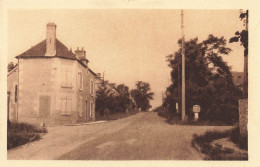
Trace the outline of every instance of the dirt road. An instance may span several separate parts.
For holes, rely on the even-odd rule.
[[[66,126],[48,127],[48,133],[40,140],[15,149],[13,149],[8,151],[8,159],[17,159],[44,160],[48,159],[91,160],[198,160],[203,158],[191,145],[191,141],[193,133],[201,134],[209,130],[226,130],[232,127],[185,126],[175,125],[169,125],[165,123],[163,118],[158,117],[156,113],[146,112],[148,113],[141,113],[119,120],[98,124],[74,126]]]

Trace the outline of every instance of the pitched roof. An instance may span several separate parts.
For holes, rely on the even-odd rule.
[[[24,58],[41,57],[47,57],[45,56],[46,48],[46,40],[43,40],[43,41],[34,46],[23,53],[15,57],[18,58]],[[70,59],[78,60],[78,59],[73,52],[69,51],[67,47],[61,42],[57,39],[56,40],[56,55],[53,57],[60,57]]]
[[[41,42],[34,46],[29,49],[21,54],[15,57],[18,58],[33,58],[42,57],[46,58],[55,57],[59,57],[69,59],[76,60],[81,64],[86,67],[86,66],[72,51],[68,50],[68,48],[61,42],[57,39],[56,40],[56,55],[54,56],[45,56],[46,48],[46,40],[41,41]],[[93,75],[97,76],[97,74],[89,68],[89,70]],[[82,60],[86,60],[88,59],[84,59]]]

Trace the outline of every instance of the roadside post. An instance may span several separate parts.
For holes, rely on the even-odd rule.
[[[194,105],[193,107],[194,117],[194,121],[198,121],[199,117],[199,114],[200,110],[201,110],[199,105]]]

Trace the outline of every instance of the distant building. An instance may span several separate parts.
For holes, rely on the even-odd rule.
[[[58,124],[65,124],[81,122],[94,121],[95,119],[95,83],[97,75],[88,67],[88,61],[86,58],[86,53],[83,48],[81,49],[77,48],[75,54],[56,38],[56,25],[50,22],[47,26],[46,39],[16,57],[18,60],[18,65],[8,73],[7,82],[8,80],[8,92],[10,92],[9,115],[11,122],[26,122],[36,124],[44,123],[49,125]]]

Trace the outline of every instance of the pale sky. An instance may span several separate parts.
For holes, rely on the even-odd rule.
[[[86,50],[87,58],[90,62],[89,65],[92,70],[96,72],[105,72],[105,79],[118,84],[123,83],[131,88],[134,88],[135,82],[141,80],[150,83],[152,90],[155,94],[154,100],[151,103],[155,108],[161,104],[162,93],[170,83],[170,73],[171,69],[167,66],[166,56],[178,50],[177,41],[181,36],[180,14],[181,10],[161,9],[96,9],[83,9],[77,10],[8,10],[8,62],[12,61],[17,62],[14,57],[45,39],[46,31],[46,24],[49,22],[55,22],[57,26],[57,38],[69,48],[74,51],[77,47],[82,47]],[[218,37],[223,36],[228,40],[233,36],[236,31],[243,29],[243,24],[239,18],[239,10],[184,10],[185,39],[188,40],[197,36],[200,41],[206,39],[209,34],[213,34]],[[243,48],[239,43],[227,44],[233,51],[230,55],[222,58],[231,66],[233,71],[243,71]]]

